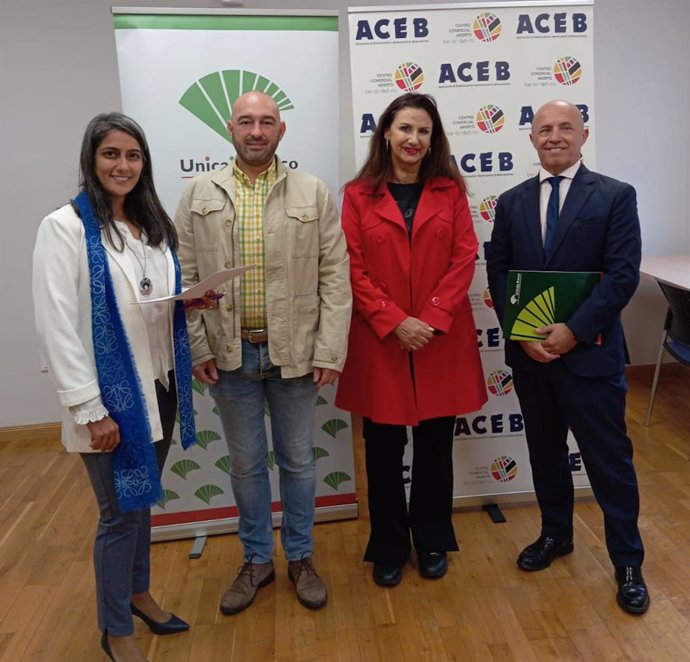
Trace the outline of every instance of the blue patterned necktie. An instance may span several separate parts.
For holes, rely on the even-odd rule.
[[[547,258],[550,253],[556,229],[556,225],[559,217],[559,189],[560,181],[565,178],[562,176],[554,176],[543,180],[549,183],[552,187],[547,206],[546,221],[546,228],[544,240],[544,253]]]

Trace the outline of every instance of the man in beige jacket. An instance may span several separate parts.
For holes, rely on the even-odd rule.
[[[318,388],[335,382],[345,361],[352,300],[346,244],[335,205],[326,184],[309,174],[285,168],[274,153],[286,130],[275,101],[263,92],[249,92],[236,99],[228,129],[237,153],[233,163],[195,178],[184,191],[175,218],[180,244],[178,252],[185,288],[221,269],[244,265],[256,266],[226,286],[228,291],[217,307],[188,318],[194,376],[206,384],[217,405],[230,454],[232,488],[239,511],[239,533],[244,549],[243,563],[235,580],[221,598],[220,610],[227,615],[241,612],[253,602],[257,590],[274,580],[270,484],[268,475],[264,401],[268,401],[273,446],[279,468],[282,509],[281,541],[288,561],[288,573],[302,605],[315,609],[326,605],[327,590],[312,561],[312,534],[316,478],[312,449],[315,406]]]

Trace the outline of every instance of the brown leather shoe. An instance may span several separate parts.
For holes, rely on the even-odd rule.
[[[238,569],[236,579],[223,595],[220,604],[220,611],[227,615],[239,613],[251,605],[259,588],[263,587],[271,583],[275,578],[275,574],[272,561],[265,563],[254,563],[247,561]]]
[[[318,609],[324,606],[327,601],[327,591],[326,586],[323,580],[317,573],[314,566],[312,557],[305,557],[297,561],[289,561],[288,566],[288,577],[295,585],[297,596],[300,603],[304,606],[311,609]]]

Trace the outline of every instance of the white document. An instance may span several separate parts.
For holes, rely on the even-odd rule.
[[[203,297],[204,293],[210,290],[215,291],[217,287],[239,276],[252,268],[256,265],[248,265],[219,271],[206,278],[183,292],[181,294],[149,299],[144,299],[132,302],[134,304],[144,304],[169,301],[184,300],[194,299]]]

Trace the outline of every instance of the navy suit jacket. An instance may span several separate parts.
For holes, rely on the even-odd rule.
[[[620,314],[638,286],[641,254],[641,241],[635,190],[630,185],[590,171],[582,164],[574,177],[560,213],[551,252],[547,259],[544,255],[540,219],[540,185],[538,176],[522,183],[502,194],[498,200],[490,246],[487,255],[487,267],[490,291],[499,320],[502,325],[506,293],[508,270],[599,271],[604,275],[589,297],[566,322],[579,341],[576,347],[559,359],[574,374],[586,377],[611,376],[624,372],[625,350]],[[528,357],[517,342],[505,340],[506,363],[516,370],[530,370],[538,364]]]

